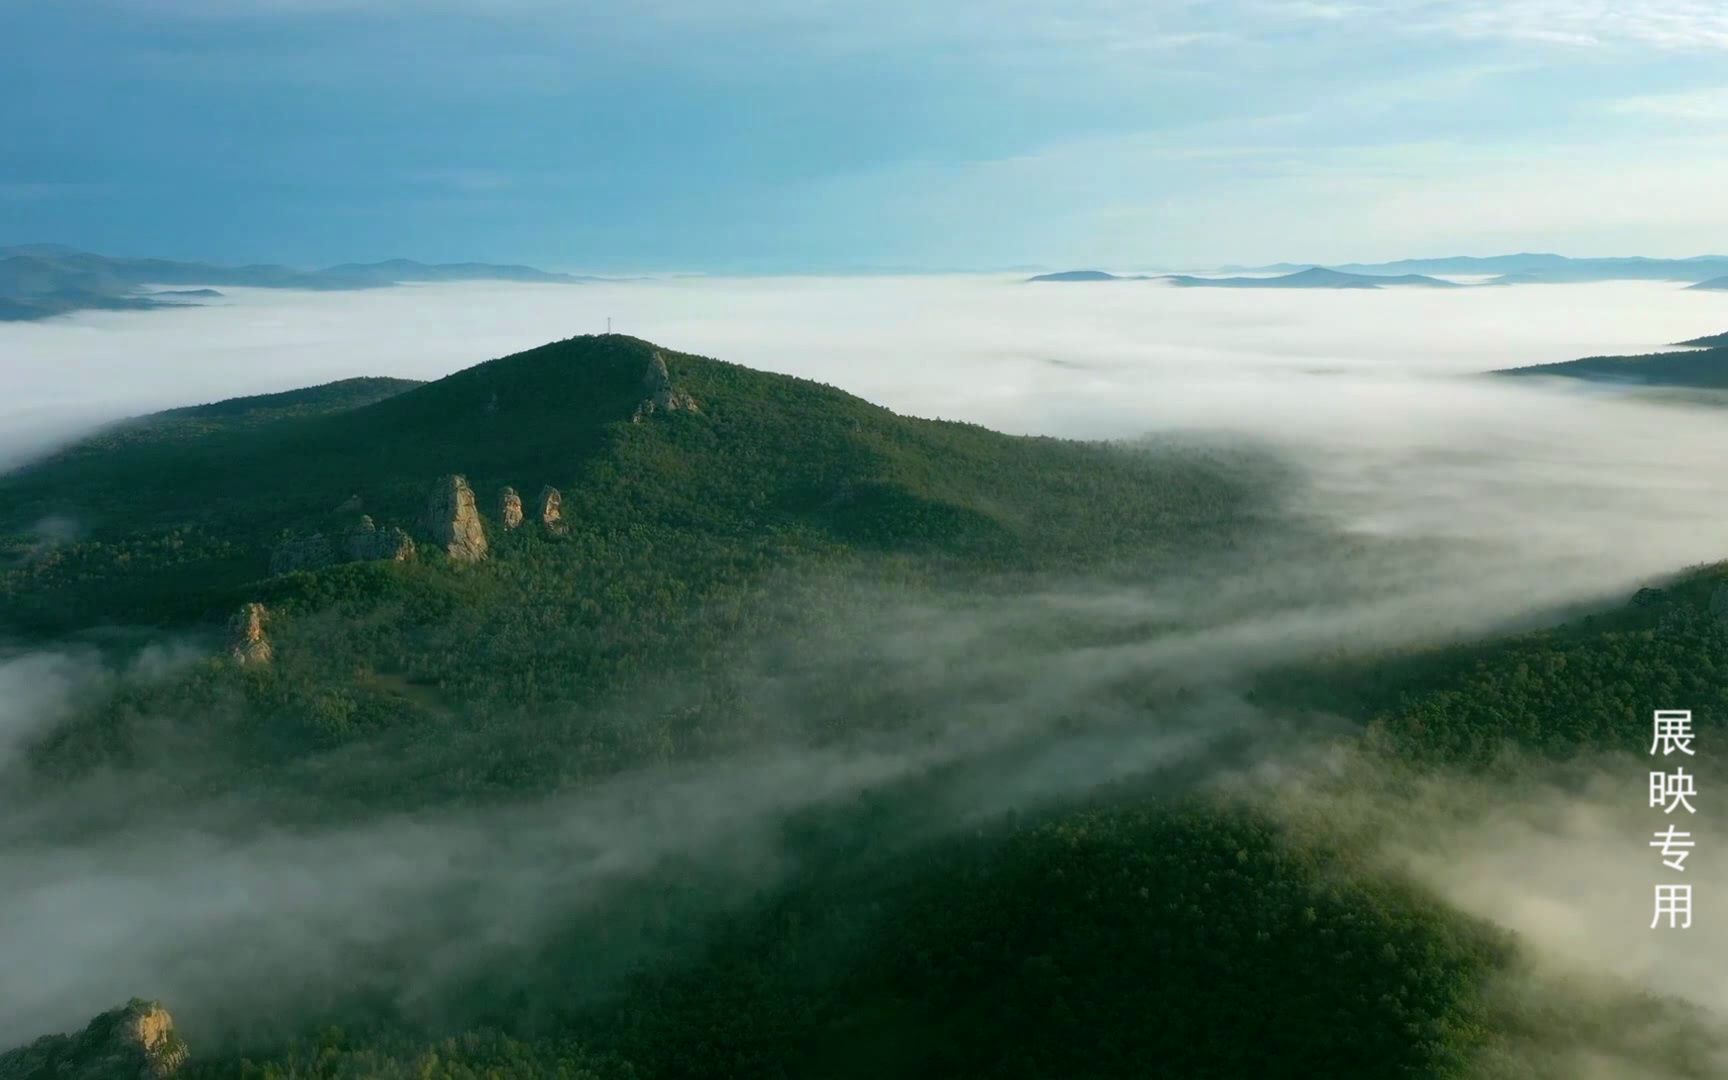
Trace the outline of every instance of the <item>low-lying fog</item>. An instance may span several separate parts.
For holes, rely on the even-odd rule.
[[[0,323],[4,429],[24,414],[118,415],[359,375],[435,378],[471,364],[568,336],[614,329],[682,350],[828,381],[902,411],[960,417],[1006,429],[1065,434],[1098,434],[1096,417],[1049,410],[1048,399],[1136,389],[1151,377],[1206,381],[1320,374],[1452,373],[1658,348],[1664,343],[1728,329],[1728,303],[1718,296],[1647,282],[1438,290],[1419,289],[1272,291],[1179,289],[1152,282],[1025,283],[1011,277],[679,278],[582,285],[436,284],[336,293],[224,288],[225,298],[200,307],[146,312],[89,312],[32,323]]]
[[[1008,278],[667,279],[579,286],[443,285],[317,294],[235,289],[209,308],[93,314],[0,328],[0,465],[98,419],[368,374],[430,378],[554,339],[613,328],[680,350],[822,380],[909,414],[969,420],[1012,432],[1120,438],[1187,429],[1252,439],[1284,452],[1307,476],[1292,508],[1371,541],[1364,554],[1281,565],[1236,577],[1198,566],[1193,579],[1099,597],[1074,580],[994,603],[990,626],[975,609],[916,645],[926,663],[947,660],[941,643],[1054,612],[1126,620],[1179,607],[1191,615],[1180,633],[1103,648],[997,658],[1005,686],[1031,713],[1134,673],[1165,667],[1216,672],[1220,715],[1244,723],[1227,691],[1240,666],[1336,644],[1387,643],[1474,632],[1573,602],[1624,595],[1639,580],[1728,555],[1728,410],[1643,401],[1577,384],[1467,378],[1490,368],[1659,349],[1667,342],[1728,330],[1728,299],[1663,283],[1382,291],[1183,290],[1151,283],[1027,284]],[[28,997],[27,971],[43,996],[0,1018],[0,1047],[138,993],[218,996],[262,964],[315,983],[346,944],[415,934],[350,916],[468,881],[445,856],[469,851],[487,821],[433,821],[414,826],[370,823],[338,836],[265,834],[237,847],[182,828],[148,840],[149,858],[121,860],[104,851],[41,851],[0,829],[0,877],[32,883],[0,898],[0,948],[20,962],[0,967],[0,1001]],[[1541,827],[1510,800],[1511,823],[1446,824],[1447,844],[1415,859],[1415,870],[1464,907],[1524,931],[1539,952],[1568,953],[1577,965],[1725,1007],[1716,977],[1660,978],[1660,959],[1616,960],[1579,943],[1638,915],[1632,894],[1577,895],[1608,888],[1604,875],[1566,875],[1572,856],[1644,890],[1660,860],[1642,860],[1634,836],[1611,862],[1597,855],[1640,810],[1637,772],[1614,776],[1613,796],[1592,788],[1588,805],[1606,814]],[[715,829],[746,834],[798,806],[903,769],[903,760],[803,760],[774,800],[735,798],[760,788],[760,762],[718,766],[692,782],[729,811],[698,815]],[[0,706],[0,760],[60,708],[69,659],[6,657],[0,673],[34,689]],[[1114,753],[1069,754],[1057,747],[1026,784],[1073,789],[1107,778]],[[280,903],[324,945],[308,952],[281,923],[257,938],[245,972],[227,961],[233,927],[267,917]],[[371,866],[378,847],[427,850],[438,871],[384,859],[367,873],[300,881],[319,867]],[[516,847],[483,869],[545,886],[544,852]],[[1161,762],[1195,751],[1174,734],[1131,760]],[[624,835],[601,862],[630,874],[637,846]],[[554,822],[606,814],[580,801],[551,808]],[[133,985],[163,971],[163,986]]]
[[[676,278],[581,285],[421,285],[337,294],[230,288],[209,307],[134,313],[88,313],[36,323],[0,324],[0,354],[20,360],[0,375],[0,461],[93,420],[366,374],[429,378],[562,337],[614,328],[680,350],[822,380],[905,413],[973,421],[1010,432],[1116,439],[1183,428],[1264,439],[1298,458],[1312,474],[1314,507],[1348,529],[1376,535],[1482,542],[1517,564],[1495,566],[1495,552],[1456,547],[1476,579],[1499,576],[1504,587],[1457,591],[1450,567],[1428,569],[1440,621],[1457,605],[1473,620],[1490,601],[1499,615],[1621,588],[1641,577],[1728,555],[1728,527],[1717,511],[1728,491],[1728,424],[1716,410],[1628,401],[1623,393],[1577,384],[1462,378],[1485,369],[1659,349],[1668,343],[1728,329],[1728,302],[1718,295],[1652,282],[1434,289],[1260,291],[1181,289],[1154,282],[1028,283],[1013,277]]]

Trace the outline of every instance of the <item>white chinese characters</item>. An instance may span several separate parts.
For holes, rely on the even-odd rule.
[[[1654,735],[1650,754],[1656,754],[1659,747],[1664,757],[1675,752],[1693,755],[1691,744],[1694,736],[1691,729],[1692,719],[1690,710],[1657,710],[1654,714]]]
[[[1665,914],[1668,918],[1668,928],[1688,929],[1691,925],[1692,917],[1691,885],[1656,885],[1655,895],[1656,911],[1652,924],[1653,929],[1657,927]]]
[[[1697,812],[1690,799],[1696,796],[1695,776],[1677,765],[1673,773],[1660,769],[1649,772],[1649,806],[1671,816],[1682,807],[1689,815]],[[1694,757],[1692,719],[1690,710],[1656,710],[1653,715],[1653,736],[1649,754],[1666,757],[1676,753]],[[1660,883],[1655,886],[1652,930],[1662,926],[1666,918],[1666,929],[1689,929],[1692,924],[1692,888],[1690,884]],[[1654,832],[1650,847],[1659,849],[1664,866],[1678,872],[1685,872],[1685,862],[1695,844],[1689,831],[1678,830],[1673,822],[1669,822],[1665,830]]]
[[[1672,814],[1678,807],[1684,807],[1689,814],[1696,812],[1689,799],[1696,795],[1695,777],[1679,767],[1673,775],[1658,771],[1649,773],[1650,785],[1650,807],[1663,809],[1665,813]]]

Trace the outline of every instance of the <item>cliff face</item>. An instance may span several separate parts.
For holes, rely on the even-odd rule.
[[[243,665],[266,665],[273,659],[273,649],[266,632],[267,610],[262,603],[252,602],[243,605],[230,624],[231,641],[230,654],[235,661]]]
[[[632,422],[639,422],[645,417],[657,411],[666,412],[679,411],[700,412],[698,405],[690,395],[674,385],[663,356],[659,351],[654,351],[642,381],[648,397],[639,404],[632,418]]]
[[[558,489],[550,486],[544,486],[536,499],[536,518],[543,527],[551,531],[558,531],[562,529],[562,498]]]
[[[488,542],[477,508],[474,494],[465,477],[453,474],[444,477],[435,483],[428,501],[426,524],[435,541],[451,559],[462,562],[479,562],[488,556]]]
[[[512,486],[504,486],[499,493],[499,517],[504,529],[513,530],[521,525],[524,517],[521,496]]]
[[[179,1073],[188,1056],[187,1048],[175,1031],[171,1015],[159,1003],[135,999],[126,1005],[97,1016],[78,1034],[46,1036],[15,1050],[0,1055],[0,1080],[165,1080]]]

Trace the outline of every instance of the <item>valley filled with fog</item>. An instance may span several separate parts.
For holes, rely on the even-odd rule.
[[[104,421],[165,408],[367,375],[430,379],[549,341],[612,329],[676,350],[823,382],[910,416],[966,421],[1014,434],[1252,449],[1293,470],[1277,506],[1284,521],[1330,539],[1317,546],[1275,533],[1226,551],[1196,551],[1179,571],[1122,583],[1053,568],[996,597],[877,596],[852,632],[886,658],[897,693],[945,703],[915,742],[748,755],[685,773],[642,772],[542,806],[365,821],[326,831],[260,829],[219,837],[192,810],[168,816],[146,844],[123,834],[82,847],[34,846],[32,821],[62,815],[83,788],[9,810],[18,824],[0,832],[0,876],[33,883],[0,903],[0,932],[31,944],[6,991],[40,988],[28,1016],[0,1027],[0,1044],[103,1007],[111,985],[162,978],[193,1012],[234,1007],[241,977],[232,953],[311,986],[339,978],[345,949],[431,953],[427,984],[464,966],[475,937],[548,934],[539,897],[616,890],[666,858],[728,857],[727,889],[789,875],[764,835],[792,815],[934,767],[971,766],[943,804],[956,829],[1027,799],[1070,797],[1137,772],[1228,774],[1282,803],[1290,821],[1371,822],[1383,859],[1474,915],[1529,936],[1535,970],[1508,982],[1514,995],[1572,977],[1621,980],[1728,1011],[1728,986],[1693,960],[1710,954],[1678,936],[1653,944],[1640,921],[1639,762],[1611,755],[1578,766],[1584,779],[1505,792],[1500,816],[1470,810],[1501,797],[1480,777],[1437,772],[1404,789],[1330,791],[1315,779],[1350,766],[1319,736],[1350,726],[1321,715],[1294,720],[1254,706],[1243,688],[1261,671],[1347,652],[1429,646],[1560,621],[1593,605],[1620,605],[1637,586],[1728,555],[1728,413],[1708,401],[1657,400],[1581,382],[1482,377],[1495,368],[1645,351],[1728,328],[1724,299],[1656,283],[1317,292],[1179,290],[1154,283],[1030,284],[1004,277],[683,278],[580,285],[420,285],[330,294],[226,287],[224,300],[185,310],[92,313],[0,327],[8,367],[0,464],[12,467]],[[71,711],[82,687],[158,676],[107,670],[74,648],[30,648],[0,657],[0,764]],[[1636,1038],[1565,1050],[1576,1075],[1634,1076]],[[797,712],[800,687],[762,658],[741,674],[765,714]],[[1131,719],[1087,737],[1018,742],[1057,713],[1090,709]],[[1200,693],[1143,725],[1119,686],[1150,678]],[[812,639],[779,644],[797,670],[841,670],[842,645]],[[182,668],[201,646],[176,638],[155,644],[144,668]],[[44,545],[78,535],[74,518],[41,525]],[[1244,736],[1256,749],[1214,760],[1215,742]],[[437,908],[436,919],[383,918],[397,905]],[[248,987],[247,1007],[273,1008],[275,986]],[[106,961],[116,942],[137,935],[140,944]],[[1079,634],[1039,636],[1053,622]],[[976,715],[1003,721],[981,734]]]

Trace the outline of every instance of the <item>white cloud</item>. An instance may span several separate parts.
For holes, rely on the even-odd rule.
[[[1719,300],[1662,283],[1439,293],[1386,291],[1366,295],[1173,291],[1149,284],[1073,290],[1028,289],[1001,277],[690,278],[562,286],[483,284],[405,286],[381,291],[321,293],[230,288],[211,306],[138,313],[100,311],[33,323],[0,324],[0,353],[29,360],[0,370],[8,410],[124,414],[364,374],[429,378],[558,338],[601,330],[611,315],[620,331],[749,365],[820,377],[894,407],[921,413],[944,407],[939,392],[952,365],[1006,365],[1001,377],[1042,376],[1038,357],[1066,355],[1124,373],[1130,358],[1172,375],[1191,362],[1206,370],[1310,361],[1372,370],[1390,350],[1402,369],[1459,372],[1646,347],[1726,328]],[[989,398],[966,404],[968,418],[1036,431],[1037,400],[1004,399],[1029,412],[980,410]]]
[[[1610,101],[1606,107],[1611,113],[1638,118],[1672,121],[1716,124],[1728,121],[1728,87],[1714,87],[1671,94],[1643,95]]]
[[[1574,0],[1444,0],[1418,4],[1424,26],[1471,36],[1494,36],[1534,42],[1606,47],[1636,45],[1679,51],[1728,48],[1728,9],[1716,0],[1594,0],[1585,4]]]

